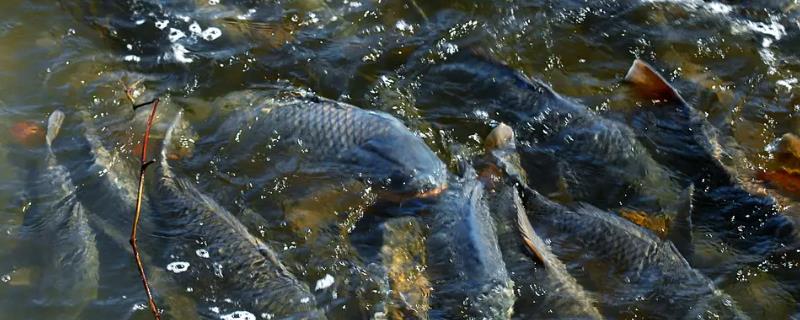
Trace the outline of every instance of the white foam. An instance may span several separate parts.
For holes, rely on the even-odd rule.
[[[182,45],[176,43],[172,45],[172,55],[175,60],[176,61],[182,63],[192,63],[193,59],[186,56],[186,54],[190,52]]]
[[[334,284],[335,280],[334,277],[329,274],[327,274],[321,279],[317,280],[315,287],[315,291],[325,289],[329,287]]]
[[[256,320],[256,316],[253,314],[247,311],[236,311],[229,314],[223,315],[219,319],[226,320]]]
[[[141,60],[142,59],[138,56],[134,55],[127,55],[123,57],[124,61],[133,62],[140,62]]]

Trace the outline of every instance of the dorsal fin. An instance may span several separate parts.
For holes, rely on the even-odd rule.
[[[686,260],[691,261],[694,252],[692,234],[692,223],[693,201],[694,186],[692,184],[687,187],[682,194],[679,202],[675,209],[675,217],[672,222],[668,232],[667,239],[671,241]]]
[[[548,249],[543,247],[545,244],[535,232],[522,204],[522,201],[517,192],[514,192],[513,200],[517,209],[517,215],[516,220],[518,229],[520,233],[523,243],[535,259],[539,261],[543,266],[547,267],[546,260],[543,253]]]
[[[640,59],[636,59],[628,71],[625,77],[625,81],[631,84],[640,95],[649,99],[671,101],[686,104],[685,100],[681,96],[653,67]]]

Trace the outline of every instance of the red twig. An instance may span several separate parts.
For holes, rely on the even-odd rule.
[[[146,129],[143,140],[140,163],[138,190],[135,211],[135,215],[131,232],[130,241],[140,277],[141,277],[148,300],[150,309],[155,319],[160,320],[160,312],[153,298],[151,291],[143,266],[137,246],[137,231],[141,214],[142,200],[144,188],[144,183],[145,171],[148,166],[154,162],[153,160],[147,160],[147,148],[154,117],[160,100],[157,98],[145,104],[134,105],[134,109],[152,103],[152,109],[148,119]]]

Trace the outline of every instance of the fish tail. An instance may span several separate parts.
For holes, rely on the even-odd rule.
[[[47,126],[46,141],[48,148],[52,148],[52,143],[58,134],[60,130],[63,123],[65,117],[64,113],[60,110],[56,110],[49,116]]]

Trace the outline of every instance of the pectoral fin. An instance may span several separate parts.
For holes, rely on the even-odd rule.
[[[535,259],[539,261],[543,266],[547,267],[543,252],[548,249],[544,248],[545,244],[535,232],[529,219],[522,205],[522,201],[519,196],[515,192],[514,200],[516,209],[518,208],[516,217],[518,230],[519,230],[524,245],[529,251]]]
[[[692,185],[686,188],[682,194],[681,199],[675,209],[675,217],[672,221],[667,235],[667,239],[673,242],[673,243],[680,253],[688,260],[693,256],[694,250],[692,240],[692,222],[693,200],[694,186]]]
[[[661,238],[666,238],[670,227],[670,219],[663,215],[653,215],[640,211],[623,208],[619,210],[619,215],[635,224],[652,231]]]
[[[642,96],[650,99],[686,103],[677,91],[650,65],[640,59],[636,59],[628,71],[625,77],[625,81],[631,84],[636,90]]]

